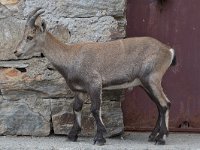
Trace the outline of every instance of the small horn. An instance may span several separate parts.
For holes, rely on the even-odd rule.
[[[37,7],[37,8],[28,14],[27,22],[28,21],[29,21],[32,16],[38,11],[43,8],[39,7]]]
[[[30,18],[29,23],[32,27],[33,25],[34,27],[36,19],[43,13],[46,11],[42,11],[40,12],[35,14]]]

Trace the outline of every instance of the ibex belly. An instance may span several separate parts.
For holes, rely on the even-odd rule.
[[[103,90],[111,90],[122,89],[131,88],[137,86],[142,85],[141,81],[137,78],[131,82],[127,82],[119,85],[111,85],[107,87],[104,87]]]

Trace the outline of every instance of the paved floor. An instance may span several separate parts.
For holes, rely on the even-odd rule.
[[[17,136],[19,137],[13,136],[0,136],[0,150],[97,150],[112,150],[148,150],[200,150],[200,134],[189,134],[171,133],[167,140],[167,145],[164,146],[160,145],[154,145],[154,143],[151,143],[147,142],[148,136],[149,133],[126,133],[123,141],[120,137],[107,139],[107,141],[106,145],[102,146],[97,146],[92,144],[93,142],[92,138],[79,138],[78,142],[71,142],[66,139],[66,136],[61,136],[39,137],[31,137]]]

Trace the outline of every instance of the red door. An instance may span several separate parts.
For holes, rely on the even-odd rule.
[[[166,94],[172,103],[170,114],[170,129],[177,131],[200,131],[200,54],[200,0],[168,0],[163,6],[161,12],[161,7],[157,4],[157,0],[127,0],[127,37],[142,36],[150,36],[158,39],[174,48],[177,56],[177,65],[168,70],[163,79],[163,87]],[[157,111],[155,105],[151,101],[143,90],[139,88],[136,88],[132,91],[126,91],[125,98],[122,104],[124,115],[124,121],[126,130],[148,130],[153,128],[155,124],[157,116]]]

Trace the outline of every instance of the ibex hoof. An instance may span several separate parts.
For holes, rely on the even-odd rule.
[[[103,138],[101,139],[94,139],[94,145],[97,144],[95,145],[101,146],[105,144],[106,142],[107,141]]]
[[[164,139],[160,139],[155,141],[155,145],[165,145],[166,143]]]
[[[151,142],[155,142],[156,138],[156,136],[152,135],[150,135],[148,141]]]
[[[166,140],[166,135],[163,136],[159,135],[155,138],[155,145],[165,145],[166,143],[165,138]]]
[[[76,142],[78,138],[78,135],[70,135],[69,133],[68,138],[69,140],[73,142]]]

